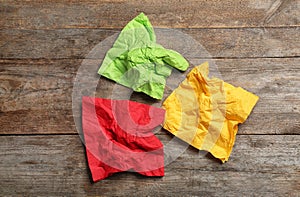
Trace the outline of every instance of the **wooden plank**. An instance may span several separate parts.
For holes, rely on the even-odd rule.
[[[168,48],[176,50],[181,53],[186,57],[197,58],[241,58],[278,57],[300,57],[300,48],[299,27],[296,28],[259,28],[227,29],[183,29],[171,30],[157,29],[157,32],[161,32],[157,35],[159,43]],[[119,30],[89,29],[74,29],[52,30],[26,30],[4,29],[0,31],[1,42],[0,40],[0,58],[15,59],[39,59],[43,58],[50,59],[59,59],[72,58],[81,59],[86,58],[89,52],[106,38],[110,39],[108,43],[113,44],[114,40],[112,35],[116,36]],[[99,58],[96,54],[92,58]]]
[[[141,12],[145,12],[149,17],[154,26],[162,27],[183,28],[199,28],[207,27],[211,28],[236,27],[258,27],[299,26],[300,22],[299,7],[299,0],[287,0],[289,1],[277,0],[262,1],[254,0],[236,1],[224,0],[201,1],[189,0],[184,2],[176,0],[164,0],[159,2],[154,0],[142,1],[116,0],[112,1],[85,1],[87,0],[65,2],[60,0],[52,1],[48,0],[43,2],[37,1],[26,1],[26,5],[23,1],[7,1],[1,1],[0,14],[1,12],[0,23],[1,28],[36,29],[73,28],[121,28],[130,20]]]
[[[73,117],[72,108],[72,91],[77,69],[83,67],[85,71],[81,80],[85,90],[90,86],[90,82],[99,81],[95,92],[97,97],[111,98],[116,96],[115,92],[119,90],[120,86],[115,83],[97,75],[96,72],[100,64],[101,60],[89,60],[80,67],[83,60],[77,59],[63,59],[59,60],[0,60],[0,126],[1,124],[0,134],[37,134],[42,133],[46,134],[55,133],[76,133]],[[299,58],[260,58],[256,59],[221,59],[215,60],[217,66],[212,74],[220,74],[223,80],[236,86],[240,86],[258,95],[260,99],[253,112],[245,123],[240,126],[239,134],[299,134],[300,129],[300,95],[299,88],[300,84],[299,71]],[[161,106],[161,101],[156,101],[143,94],[135,93],[131,95],[131,99],[139,102]],[[168,83],[164,98],[168,96],[181,80],[179,80],[176,85]],[[203,59],[190,59],[194,65],[204,61]],[[173,73],[169,79],[177,79],[176,71]],[[123,94],[129,92],[125,87],[119,91]],[[178,73],[183,79],[185,74]],[[81,114],[78,111],[75,116]],[[84,92],[85,95],[90,93]]]
[[[174,0],[132,2],[127,0],[81,1],[17,1],[3,0],[0,4],[0,72],[0,194],[4,196],[99,196],[225,196],[298,196],[300,185],[300,90],[299,64],[300,50],[300,39],[299,34],[300,22],[300,0],[234,1],[224,0],[201,1],[189,0],[185,2]],[[143,11],[148,15],[153,25],[164,29],[156,29],[158,42],[167,47],[178,51],[188,58],[192,65],[196,65],[206,59],[217,64],[217,68],[212,68],[213,73],[235,86],[240,86],[258,95],[260,99],[253,112],[244,124],[240,125],[236,143],[229,161],[223,165],[209,154],[190,147],[166,168],[166,175],[162,178],[148,178],[132,173],[121,173],[95,184],[91,184],[83,146],[77,134],[73,118],[79,116],[80,112],[72,114],[72,96],[75,77],[83,61],[86,67],[82,70],[83,94],[90,94],[88,90],[94,81],[99,82],[94,94],[99,97],[118,97],[116,91],[122,96],[130,91],[95,74],[105,53],[103,49],[93,54],[88,54],[94,47],[108,39],[113,43],[113,38],[129,20]],[[188,146],[163,130],[159,130],[156,134],[162,141],[169,152],[174,153]],[[161,102],[153,100],[143,94],[133,93],[130,100],[161,106]],[[176,77],[187,73],[173,73],[168,82],[177,82]],[[165,97],[171,93],[172,89],[168,84],[165,93]],[[181,32],[181,36],[170,34],[169,30]],[[185,42],[190,35],[194,40]],[[88,77],[88,73],[93,73],[92,79]],[[167,154],[167,159],[173,157]],[[175,144],[168,144],[172,140]]]
[[[269,135],[258,135],[238,136],[230,160],[225,164],[221,164],[210,156],[191,148],[187,150],[178,158],[165,168],[165,176],[161,178],[152,178],[140,176],[133,173],[120,173],[94,184],[90,183],[85,156],[84,149],[78,136],[69,135],[51,136],[1,136],[0,152],[0,195],[57,195],[61,196],[80,195],[89,196],[93,195],[110,196],[160,196],[170,195],[181,196],[200,195],[219,196],[223,195],[230,196],[242,195],[267,196],[297,196],[300,185],[300,154],[299,145],[300,135],[283,136]],[[167,135],[159,136],[165,144],[172,138]]]
[[[59,133],[70,132],[74,133],[75,129],[71,108],[72,81],[81,62],[77,60],[66,60],[54,61],[50,60],[42,61],[32,61],[1,61],[0,72],[0,87],[1,93],[0,100],[0,106],[1,126],[2,124],[1,133],[50,133],[54,132]]]

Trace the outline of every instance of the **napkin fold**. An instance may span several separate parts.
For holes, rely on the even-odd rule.
[[[189,65],[185,58],[184,58],[176,51],[166,49],[160,45],[156,43],[156,38],[154,30],[148,18],[145,14],[141,13],[126,25],[119,35],[112,48],[107,53],[98,71],[99,74],[108,78],[120,84],[130,88],[137,92],[142,92],[156,99],[162,99],[166,82],[166,78],[171,75],[172,67],[185,72]]]
[[[166,115],[163,127],[176,136],[198,149],[208,151],[223,162],[227,161],[229,157],[233,147],[238,129],[238,124],[244,122],[248,117],[259,98],[255,95],[239,87],[235,87],[217,78],[208,78],[209,68],[209,64],[207,62],[192,69],[183,82],[171,94],[163,103],[163,107],[166,111]]]
[[[88,162],[89,167],[92,175],[93,181],[98,181],[118,172],[133,170],[145,176],[164,176],[164,160],[163,145],[157,137],[152,132],[153,129],[162,123],[165,115],[165,111],[159,108],[127,100],[113,100],[100,98],[82,97],[82,124]]]

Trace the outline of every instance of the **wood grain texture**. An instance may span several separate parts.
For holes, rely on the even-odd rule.
[[[79,67],[87,67],[86,76],[90,73],[96,73],[100,60],[89,60],[87,64],[81,64],[83,60],[76,59],[68,60],[0,60],[1,73],[0,78],[0,112],[1,134],[23,134],[54,133],[76,133],[72,111],[72,92],[76,73]],[[239,86],[258,95],[260,99],[253,112],[245,124],[240,126],[239,134],[300,134],[300,97],[299,58],[280,58],[276,59],[264,58],[257,59],[224,59],[214,60],[217,66],[218,72],[214,71],[212,74],[220,74],[223,80],[236,86]],[[117,91],[113,89],[120,87],[113,82],[95,74],[94,81],[99,81],[95,92],[98,97],[110,98]],[[135,93],[131,95],[131,99],[136,101],[161,106],[161,101],[156,101],[143,94]],[[168,96],[173,89],[168,85],[165,92],[164,99]],[[203,59],[190,59],[193,64],[204,61]],[[90,81],[83,81],[80,83],[85,87],[89,87]],[[177,79],[177,75],[172,74],[170,79]]]
[[[293,28],[254,28],[232,29],[178,29],[183,34],[180,36],[174,36],[166,34],[161,34],[161,37],[158,37],[158,43],[162,44],[168,48],[172,47],[171,41],[176,43],[176,48],[182,50],[180,51],[185,57],[218,58],[248,58],[271,57],[300,57],[300,44],[299,27]],[[0,58],[5,59],[39,59],[44,58],[46,59],[85,58],[92,49],[100,44],[104,39],[117,34],[120,30],[94,29],[74,29],[52,30],[25,30],[5,29],[0,31]],[[201,54],[195,47],[199,45],[208,52]],[[187,36],[191,40],[189,43],[179,42]],[[163,42],[168,38],[168,43]],[[191,51],[194,47],[195,51]]]
[[[94,184],[90,184],[84,150],[78,135],[63,135],[61,136],[1,136],[0,171],[0,195],[37,195],[92,196],[96,195],[107,196],[179,196],[194,195],[224,196],[240,195],[267,196],[297,196],[297,191],[300,186],[300,152],[298,144],[300,136],[284,136],[264,135],[260,136],[252,135],[238,137],[230,159],[226,164],[221,164],[203,152],[199,152],[192,148],[188,148],[182,155],[165,168],[165,176],[161,178],[153,178],[145,177],[132,173],[120,173]],[[160,135],[160,139],[166,144],[173,138],[168,135]]]
[[[300,16],[299,9],[300,5],[299,0],[263,0],[265,1],[253,0],[238,1],[224,0],[199,1],[191,0],[186,1],[174,0],[164,0],[159,2],[154,0],[142,1],[117,0],[109,1],[88,1],[84,0],[76,1],[63,1],[59,0],[53,1],[47,0],[42,2],[38,1],[30,1],[30,3],[22,1],[5,1],[1,2],[0,7],[1,14],[0,21],[1,28],[26,29],[54,29],[77,28],[120,28],[142,11],[146,13],[154,26],[173,28],[203,28],[250,27],[299,26],[300,22]]]
[[[121,0],[65,0],[28,1],[0,0],[0,169],[0,196],[7,196],[299,196],[300,184],[300,74],[300,28],[300,0],[210,0],[186,0],[139,1]],[[205,152],[200,152],[190,147],[172,163],[165,168],[166,174],[164,178],[148,178],[132,173],[120,173],[95,184],[91,184],[83,146],[78,136],[73,117],[78,117],[81,112],[72,113],[72,95],[77,73],[82,73],[78,87],[82,87],[80,94],[109,98],[127,98],[129,90],[97,75],[96,72],[105,53],[103,49],[89,53],[101,43],[106,43],[104,48],[108,49],[119,31],[141,11],[148,16],[156,31],[158,42],[164,46],[178,51],[184,55],[193,66],[207,60],[217,66],[210,68],[213,74],[236,86],[240,86],[258,95],[260,99],[247,121],[239,127],[236,143],[229,161],[224,165]],[[185,74],[173,71],[166,88],[164,98],[171,93],[174,87]],[[133,93],[129,99],[140,102],[160,106],[162,102],[153,100],[144,94]],[[166,131],[161,130],[156,134],[168,148],[170,140],[176,139]],[[177,141],[165,153],[168,158],[172,158],[168,153],[182,150],[183,142]],[[169,30],[180,32],[180,36],[168,33]],[[97,87],[90,92],[90,88],[96,80]]]

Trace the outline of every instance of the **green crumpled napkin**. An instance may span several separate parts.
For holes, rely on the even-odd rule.
[[[156,43],[156,37],[152,26],[147,16],[141,13],[126,25],[119,35],[112,48],[107,53],[98,71],[99,74],[117,82],[118,83],[131,88],[137,92],[143,92],[156,99],[162,99],[167,76],[170,76],[172,69],[170,66],[174,67],[184,72],[188,68],[189,64],[180,54],[175,51],[166,49]]]

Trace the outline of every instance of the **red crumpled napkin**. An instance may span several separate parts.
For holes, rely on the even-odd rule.
[[[164,176],[164,160],[163,145],[157,137],[152,132],[153,129],[163,122],[165,113],[163,109],[127,100],[113,100],[100,98],[82,97],[82,124],[85,141],[88,164],[92,175],[93,181],[98,181],[118,172],[133,170],[143,175],[150,176]]]

